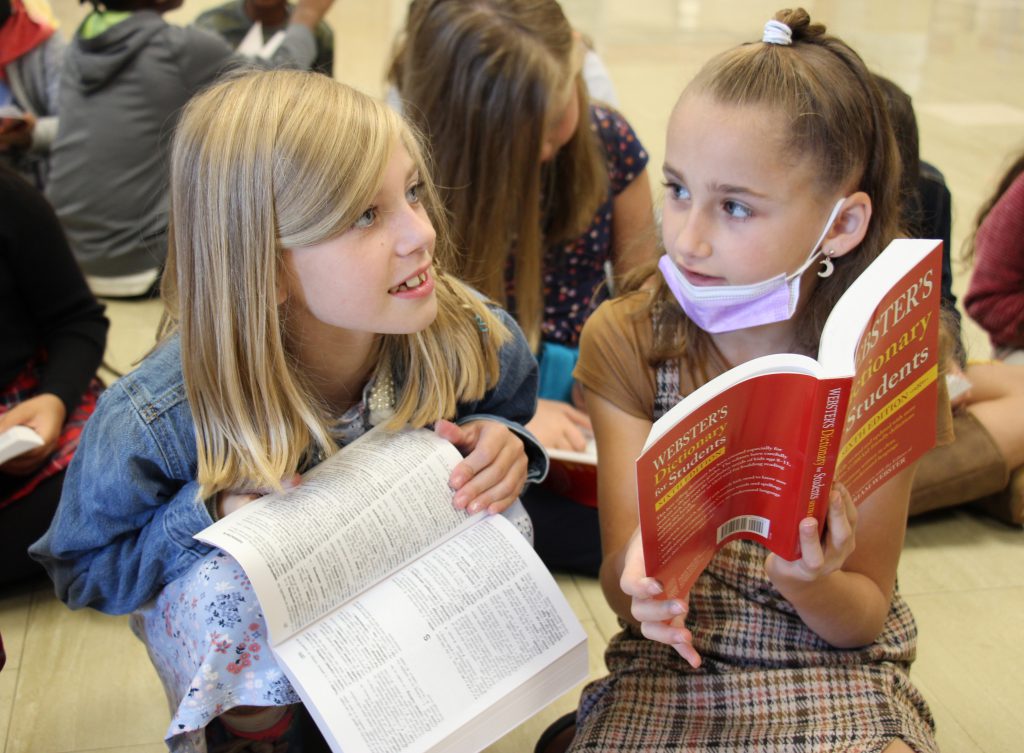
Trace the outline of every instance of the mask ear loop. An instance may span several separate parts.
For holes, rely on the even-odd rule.
[[[828,278],[834,273],[834,264],[831,257],[835,254],[835,249],[827,248],[824,252],[821,260],[822,268],[817,274],[819,278]],[[838,217],[841,209],[847,197],[844,197],[838,200],[831,213],[822,232],[815,245],[815,251],[824,239],[832,225]],[[812,259],[814,255],[812,252]]]

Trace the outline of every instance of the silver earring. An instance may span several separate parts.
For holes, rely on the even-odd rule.
[[[817,274],[820,278],[828,278],[834,273],[834,264],[831,258],[835,252],[832,248],[825,251],[826,256],[821,260],[822,268]]]

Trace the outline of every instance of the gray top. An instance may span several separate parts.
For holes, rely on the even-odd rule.
[[[166,254],[168,157],[169,141],[181,109],[191,96],[229,68],[260,63],[234,53],[223,39],[199,28],[171,26],[153,11],[140,11],[97,36],[85,39],[78,30],[67,52],[61,81],[59,129],[52,150],[48,195],[62,223],[75,256],[87,275],[114,277],[136,274],[161,267]],[[269,63],[276,66],[308,67],[315,55],[315,42],[307,26],[289,25],[284,43]]]

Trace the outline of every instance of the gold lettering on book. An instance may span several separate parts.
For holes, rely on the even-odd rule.
[[[684,476],[677,481],[664,495],[657,499],[654,511],[658,511],[669,502],[701,472],[717,460],[725,455],[726,450],[724,446],[725,442],[724,438],[697,454],[693,461],[699,461],[696,465],[688,469]]]
[[[897,325],[920,305],[920,301],[928,298],[932,295],[934,288],[934,270],[929,269],[902,294],[889,304],[875,319],[870,329],[866,331],[858,347],[858,362],[862,361],[868,351],[872,350],[881,338],[885,337],[889,330]],[[921,319],[926,329],[930,315]],[[923,328],[919,336],[923,337],[924,332]]]
[[[840,451],[837,462],[841,462],[845,457],[875,430],[884,423],[894,414],[926,388],[937,380],[938,366],[933,364],[931,367],[887,403],[850,437]],[[883,380],[882,387],[892,387],[900,381],[898,374],[890,376],[896,377],[895,381]],[[922,357],[927,360],[927,349]]]
[[[724,421],[728,415],[728,405],[723,405],[702,419],[685,432],[680,435],[653,460],[653,468],[656,472],[663,468],[673,457],[681,452],[692,441],[709,430],[720,421]]]

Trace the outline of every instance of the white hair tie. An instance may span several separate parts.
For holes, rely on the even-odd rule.
[[[784,23],[773,19],[766,22],[763,33],[762,42],[770,44],[788,46],[792,44],[792,31],[790,27]]]

